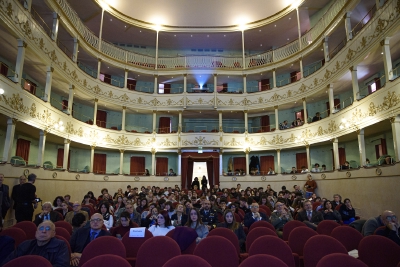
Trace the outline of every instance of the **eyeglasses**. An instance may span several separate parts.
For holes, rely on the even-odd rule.
[[[90,222],[98,222],[103,221],[103,219],[97,218],[95,219],[91,219]]]
[[[39,230],[42,231],[44,230],[49,231],[51,230],[51,227],[49,226],[44,227],[46,226],[44,226],[39,227]]]
[[[391,215],[393,216],[388,216],[387,215],[386,220],[392,221],[391,220],[395,219],[393,220],[397,219],[397,216],[395,215]]]

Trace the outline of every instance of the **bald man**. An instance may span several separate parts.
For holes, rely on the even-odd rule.
[[[43,221],[37,228],[34,240],[28,240],[20,244],[15,251],[8,256],[0,265],[1,266],[10,261],[16,258],[27,255],[36,255],[41,256],[47,259],[51,263],[53,267],[69,267],[70,261],[70,257],[68,247],[65,241],[55,238],[55,225],[50,221]]]
[[[394,212],[393,212],[389,210],[384,210],[381,215],[377,217],[373,217],[367,220],[363,226],[362,230],[362,234],[365,236],[373,235],[376,229],[382,226],[384,226],[388,225],[389,221],[387,219],[388,217],[395,216]]]

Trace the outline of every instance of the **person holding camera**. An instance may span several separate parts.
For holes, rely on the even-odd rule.
[[[275,203],[275,206],[276,210],[272,213],[270,218],[271,220],[272,225],[274,226],[279,237],[282,238],[283,236],[283,228],[286,223],[293,220],[292,216],[288,208],[281,202],[279,201]]]
[[[33,173],[28,175],[28,182],[21,185],[18,196],[17,201],[15,215],[17,222],[26,221],[32,221],[34,210],[37,206],[37,202],[41,200],[36,198],[36,188],[34,185],[37,176]]]
[[[42,211],[41,213],[36,215],[34,221],[34,222],[37,226],[43,222],[49,220],[53,222],[60,221],[62,220],[61,214],[58,212],[53,210],[52,204],[49,202],[44,202],[42,206]]]

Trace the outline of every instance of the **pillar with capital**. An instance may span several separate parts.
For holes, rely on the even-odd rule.
[[[307,167],[305,168],[309,169],[311,165],[310,152],[310,145],[307,143],[305,147],[306,147],[307,164]]]
[[[275,173],[281,173],[281,149],[276,149],[277,153],[277,169],[276,167]]]
[[[97,125],[96,121],[97,119],[97,114],[98,100],[96,97],[94,100],[94,110],[93,121],[93,125]]]
[[[181,175],[181,152],[182,154],[181,149],[178,149],[177,154],[178,152],[178,166],[177,175]]]
[[[339,139],[335,138],[333,140],[332,138],[333,148],[334,165],[333,168],[334,170],[340,167],[339,159],[339,155],[338,140]]]
[[[323,49],[325,62],[329,62],[330,58],[329,53],[329,48],[328,41],[329,37],[327,36],[325,36],[323,40]]]
[[[364,166],[366,163],[366,155],[365,146],[364,133],[364,129],[359,129],[358,131],[357,129],[358,141],[359,150],[360,160],[360,166]]]
[[[58,14],[59,13],[53,12],[53,22],[51,36],[52,40],[55,41],[57,40],[59,24],[59,18],[60,18]]]
[[[39,137],[38,152],[37,164],[35,165],[42,167],[43,163],[44,154],[45,148],[46,139],[47,131],[43,130],[42,129],[39,133]],[[44,165],[43,167],[45,167]]]
[[[46,79],[45,90],[44,95],[42,99],[46,102],[50,102],[51,96],[52,81],[52,77],[54,69],[53,67],[49,66],[48,65],[46,75]]]
[[[397,116],[391,118],[390,120],[392,128],[393,139],[394,147],[394,157],[396,161],[400,161],[400,117],[399,115],[395,115]]]
[[[270,89],[275,88],[276,88],[276,70],[274,67],[273,72],[273,87]]]
[[[222,159],[223,155],[223,148],[220,148],[219,153],[219,175],[222,176],[223,174],[223,157]]]
[[[125,150],[123,149],[118,150],[120,151],[120,157],[119,170],[119,174],[122,175],[123,173],[123,166],[124,152]]]
[[[392,61],[391,56],[389,43],[390,37],[385,37],[380,43],[380,44],[382,47],[383,58],[384,62],[384,66],[386,82],[393,80],[393,76]]]
[[[281,129],[279,127],[279,121],[278,110],[278,106],[274,106],[275,112],[275,126],[276,124],[275,128],[276,127],[275,129],[277,130]]]
[[[126,115],[126,106],[123,106],[122,109],[122,118],[121,127],[121,131],[125,131],[125,127]]]
[[[156,133],[156,128],[157,124],[156,117],[156,110],[153,110],[153,114],[152,125],[153,129],[152,130],[153,133]]]
[[[245,127],[245,133],[248,133],[248,111],[246,110],[244,110],[244,115],[245,125],[244,129]]]
[[[345,21],[345,28],[347,40],[348,41],[352,40],[353,36],[352,34],[351,17],[352,12],[350,11],[346,12],[346,13],[344,17]]]
[[[359,87],[357,73],[357,66],[351,66],[350,69],[352,80],[353,98],[354,101],[360,99],[359,91]]]
[[[90,170],[91,174],[93,172],[94,162],[94,150],[96,146],[94,143],[92,146],[91,144],[91,148],[90,163]]]
[[[98,65],[97,74],[97,78],[100,79],[101,68],[101,64],[102,60],[101,58],[98,58]],[[101,44],[100,40],[99,42],[99,46]]]
[[[17,119],[9,118],[7,120],[7,127],[6,136],[4,144],[3,157],[2,161],[10,162],[12,151],[14,138],[15,134],[15,130]]]
[[[73,53],[72,58],[73,62],[77,63],[78,61],[79,44],[79,39],[77,38],[73,38],[74,44],[73,49]]]
[[[68,107],[68,109],[63,111],[65,113],[69,115],[72,114],[73,106],[74,89],[75,87],[74,85],[70,84],[69,89]]]
[[[251,150],[250,146],[249,148],[248,146],[245,150],[246,167],[246,175],[250,173],[249,164],[250,164],[249,155],[249,154]]]
[[[158,75],[154,75],[154,83],[153,94],[157,94],[158,92]]]
[[[13,81],[19,84],[21,84],[21,82],[23,71],[24,62],[25,56],[25,52],[27,45],[27,43],[23,41],[25,40],[19,39],[17,40],[18,44],[18,49],[16,63],[15,70],[14,74]]]
[[[64,151],[63,164],[62,168],[66,170],[68,170],[68,162],[69,156],[70,144],[71,140],[67,139],[64,139]]]
[[[151,148],[152,158],[151,166],[152,170],[152,175],[154,175],[155,177],[156,173],[156,167],[155,169],[156,164],[155,160],[156,160],[155,158],[156,150],[155,148]]]
[[[247,93],[247,75],[245,74],[243,74],[243,93]]]
[[[328,91],[329,101],[330,115],[334,113],[335,110],[334,103],[333,86],[332,82],[331,84],[328,85]]]
[[[304,119],[304,124],[307,124],[308,122],[308,118],[307,107],[306,98],[302,98],[303,103]]]
[[[219,132],[223,132],[222,116],[222,111],[220,111],[218,112],[219,116]]]

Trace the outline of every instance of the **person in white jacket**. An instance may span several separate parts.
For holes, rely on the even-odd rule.
[[[100,212],[103,217],[104,223],[108,231],[112,226],[113,228],[113,223],[114,223],[113,219],[113,215],[109,213],[109,206],[108,202],[103,202],[100,207]]]
[[[170,231],[175,228],[175,227],[171,225],[171,221],[166,210],[161,210],[157,216],[157,222],[156,224],[151,226],[148,230],[154,235],[152,236],[164,236]]]

